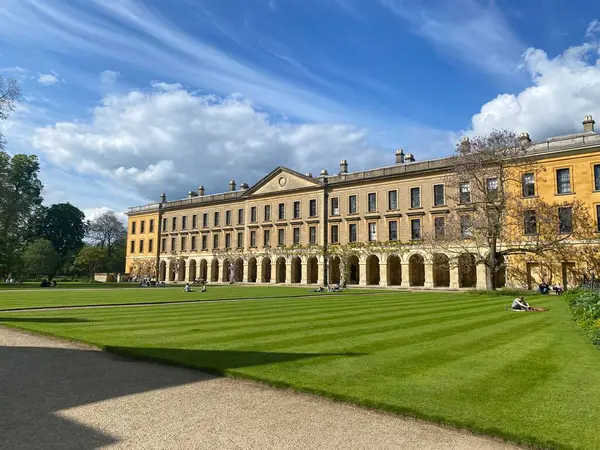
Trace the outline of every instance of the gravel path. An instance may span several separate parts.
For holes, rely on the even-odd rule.
[[[100,448],[123,449],[459,449],[514,449],[518,448],[500,442],[414,420],[401,418],[311,396],[270,388],[250,382],[214,377],[193,371],[150,363],[125,360],[88,347],[0,328],[0,449],[91,449]]]

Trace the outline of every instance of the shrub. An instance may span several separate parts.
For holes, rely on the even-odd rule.
[[[583,328],[589,331],[591,340],[596,346],[600,347],[600,293],[589,291],[582,289],[578,289],[568,293],[566,297],[576,323]]]

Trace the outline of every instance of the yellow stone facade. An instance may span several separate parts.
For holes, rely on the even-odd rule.
[[[410,156],[397,151],[394,165],[365,171],[347,172],[347,161],[341,161],[339,174],[331,175],[324,171],[318,176],[303,174],[279,166],[251,188],[244,184],[237,189],[234,181],[230,181],[228,192],[206,196],[203,187],[190,193],[186,199],[167,201],[164,195],[159,203],[129,208],[127,267],[131,272],[137,260],[151,258],[155,260],[158,279],[169,282],[202,279],[212,282],[228,282],[306,284],[336,283],[340,281],[340,260],[332,250],[352,242],[368,244],[368,249],[350,260],[349,284],[433,288],[485,287],[485,268],[478,266],[471,280],[465,283],[457,269],[450,267],[444,274],[435,266],[441,255],[434,256],[421,242],[422,235],[432,232],[435,217],[443,217],[456,207],[449,198],[444,184],[449,166],[448,158],[417,162]],[[595,134],[587,121],[584,133],[554,138],[530,145],[528,150],[536,157],[535,195],[550,203],[576,198],[588,205],[597,230],[600,211],[600,135]],[[511,279],[511,266],[531,264],[534,270],[535,261],[524,258],[515,258],[508,262],[507,284],[524,287],[523,280]],[[570,193],[559,193],[557,185],[558,169],[569,169]],[[379,242],[410,244],[407,251],[398,252],[377,250]],[[529,284],[534,283],[536,275],[529,273]],[[584,261],[564,261],[568,264],[584,264]],[[565,171],[561,175],[564,189]]]

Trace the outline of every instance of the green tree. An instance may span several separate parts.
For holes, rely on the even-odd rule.
[[[85,246],[80,250],[75,259],[74,264],[75,269],[87,273],[91,282],[93,280],[94,273],[107,262],[107,257],[105,252],[101,248],[93,246]]]
[[[17,154],[11,158],[7,153],[0,151],[0,274],[8,274],[12,269],[25,243],[28,232],[28,224],[36,208],[40,206],[42,201],[41,193],[43,186],[38,178],[39,166],[38,158],[34,155]]]
[[[51,242],[45,239],[39,239],[26,246],[22,256],[25,272],[38,278],[42,275],[46,275],[51,279],[54,275],[60,261],[60,256],[54,248]]]
[[[60,255],[64,257],[68,255],[77,253],[83,245],[83,241],[86,231],[85,215],[80,209],[68,203],[58,203],[51,206],[45,209],[38,220],[38,227],[37,234],[39,238],[43,238],[49,240]]]

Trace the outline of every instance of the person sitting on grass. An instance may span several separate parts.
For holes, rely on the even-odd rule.
[[[521,310],[528,311],[531,309],[530,308],[529,304],[525,301],[523,297],[516,297],[513,302],[511,309],[516,310]]]
[[[547,311],[547,309],[545,308],[540,308],[532,307],[526,302],[522,296],[514,299],[511,309],[517,311]]]
[[[206,284],[207,286],[207,284],[205,280],[201,280],[200,283],[202,286],[200,293],[201,292],[206,292],[207,290]]]
[[[186,284],[184,288],[184,292],[193,292],[190,286],[189,282],[187,283]]]

